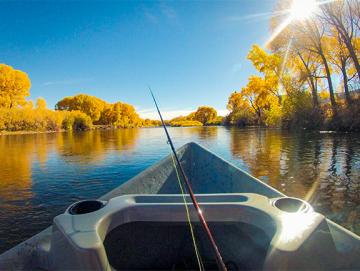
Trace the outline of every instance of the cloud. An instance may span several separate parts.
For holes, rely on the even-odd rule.
[[[175,19],[177,18],[177,14],[175,10],[168,5],[167,3],[163,2],[161,2],[160,5],[160,10],[161,12],[166,18],[171,19]]]
[[[159,20],[158,20],[157,16],[154,15],[149,9],[145,8],[144,9],[144,15],[145,17],[150,23],[157,24]]]
[[[176,11],[165,2],[160,2],[157,6],[152,8],[144,7],[143,8],[143,14],[147,21],[148,21],[153,24],[158,24],[162,19],[166,19],[169,21],[177,21],[177,16],[178,18]]]
[[[195,109],[186,109],[184,110],[163,110],[161,113],[164,119],[167,120],[180,116],[184,116],[188,115],[193,112],[197,110]],[[159,120],[160,119],[157,112],[154,108],[151,108],[147,109],[137,110],[141,118],[146,119],[146,118]],[[218,115],[222,116],[226,116],[230,112],[226,109],[217,109]]]
[[[67,80],[51,81],[44,82],[42,85],[44,86],[59,85],[72,85],[82,83],[92,82],[94,80],[90,79],[88,79],[82,78],[84,79],[79,78],[81,79],[71,79]]]
[[[284,10],[282,11],[264,12],[241,16],[229,16],[225,18],[226,21],[235,22],[245,22],[258,21],[269,20],[269,19],[285,15],[288,13],[288,10]]]
[[[223,116],[223,117],[228,115],[230,113],[229,110],[225,109],[218,109],[217,112],[219,116]]]

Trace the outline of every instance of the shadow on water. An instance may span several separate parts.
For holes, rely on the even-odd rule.
[[[54,216],[63,212],[67,206],[75,201],[87,198],[96,198],[104,194],[169,154],[169,150],[163,130],[159,128],[132,129],[93,131],[77,133],[63,133],[24,135],[0,136],[0,253],[5,250],[40,231],[50,225]],[[191,141],[198,142],[233,163],[288,195],[308,199],[318,211],[360,235],[360,190],[359,186],[360,166],[360,137],[352,134],[291,133],[279,130],[250,128],[244,129],[218,127],[190,127],[186,128],[170,128],[170,133],[177,147]]]

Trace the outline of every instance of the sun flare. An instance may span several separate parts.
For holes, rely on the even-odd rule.
[[[292,19],[297,20],[304,20],[308,18],[313,14],[315,13],[318,7],[318,2],[315,0],[293,0],[291,8],[291,15]]]
[[[275,30],[265,44],[265,47],[268,47],[271,42],[290,24],[295,21],[304,21],[310,18],[314,14],[318,11],[319,7],[323,4],[334,1],[335,0],[327,0],[323,1],[317,0],[292,0],[290,8],[285,11],[286,17],[283,21]]]

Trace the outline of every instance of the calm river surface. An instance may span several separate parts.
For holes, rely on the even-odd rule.
[[[54,216],[63,212],[69,204],[82,199],[99,197],[127,180],[167,155],[169,150],[162,128],[149,128],[83,132],[79,133],[66,133],[0,136],[0,253],[49,226]],[[298,133],[293,133],[277,130],[252,128],[244,129],[217,127],[191,127],[189,128],[169,128],[170,132],[177,148],[190,141],[198,142],[222,157],[288,195],[308,199],[316,210],[360,235],[360,134]]]

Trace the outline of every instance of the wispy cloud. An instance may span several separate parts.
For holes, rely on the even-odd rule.
[[[161,20],[165,19],[168,21],[173,21],[177,22],[178,17],[176,12],[169,4],[164,1],[160,2],[160,3],[153,7],[143,7],[143,14],[146,20],[151,23],[154,24],[158,24]]]
[[[150,23],[154,24],[158,24],[159,20],[157,16],[152,13],[148,8],[144,8],[143,14],[144,12],[144,16]]]
[[[163,15],[168,19],[175,19],[177,18],[177,14],[176,11],[165,2],[161,2],[160,5],[160,10]]]
[[[229,16],[225,18],[227,22],[228,21],[233,22],[238,22],[238,21],[242,22],[246,22],[264,20],[268,20],[275,17],[282,16],[288,12],[286,11],[276,11],[272,12],[265,12],[252,14],[248,15],[240,16]]]
[[[60,85],[72,85],[82,83],[92,82],[94,80],[87,78],[81,78],[79,79],[71,79],[67,80],[49,81],[45,82],[42,84],[43,86]]]

